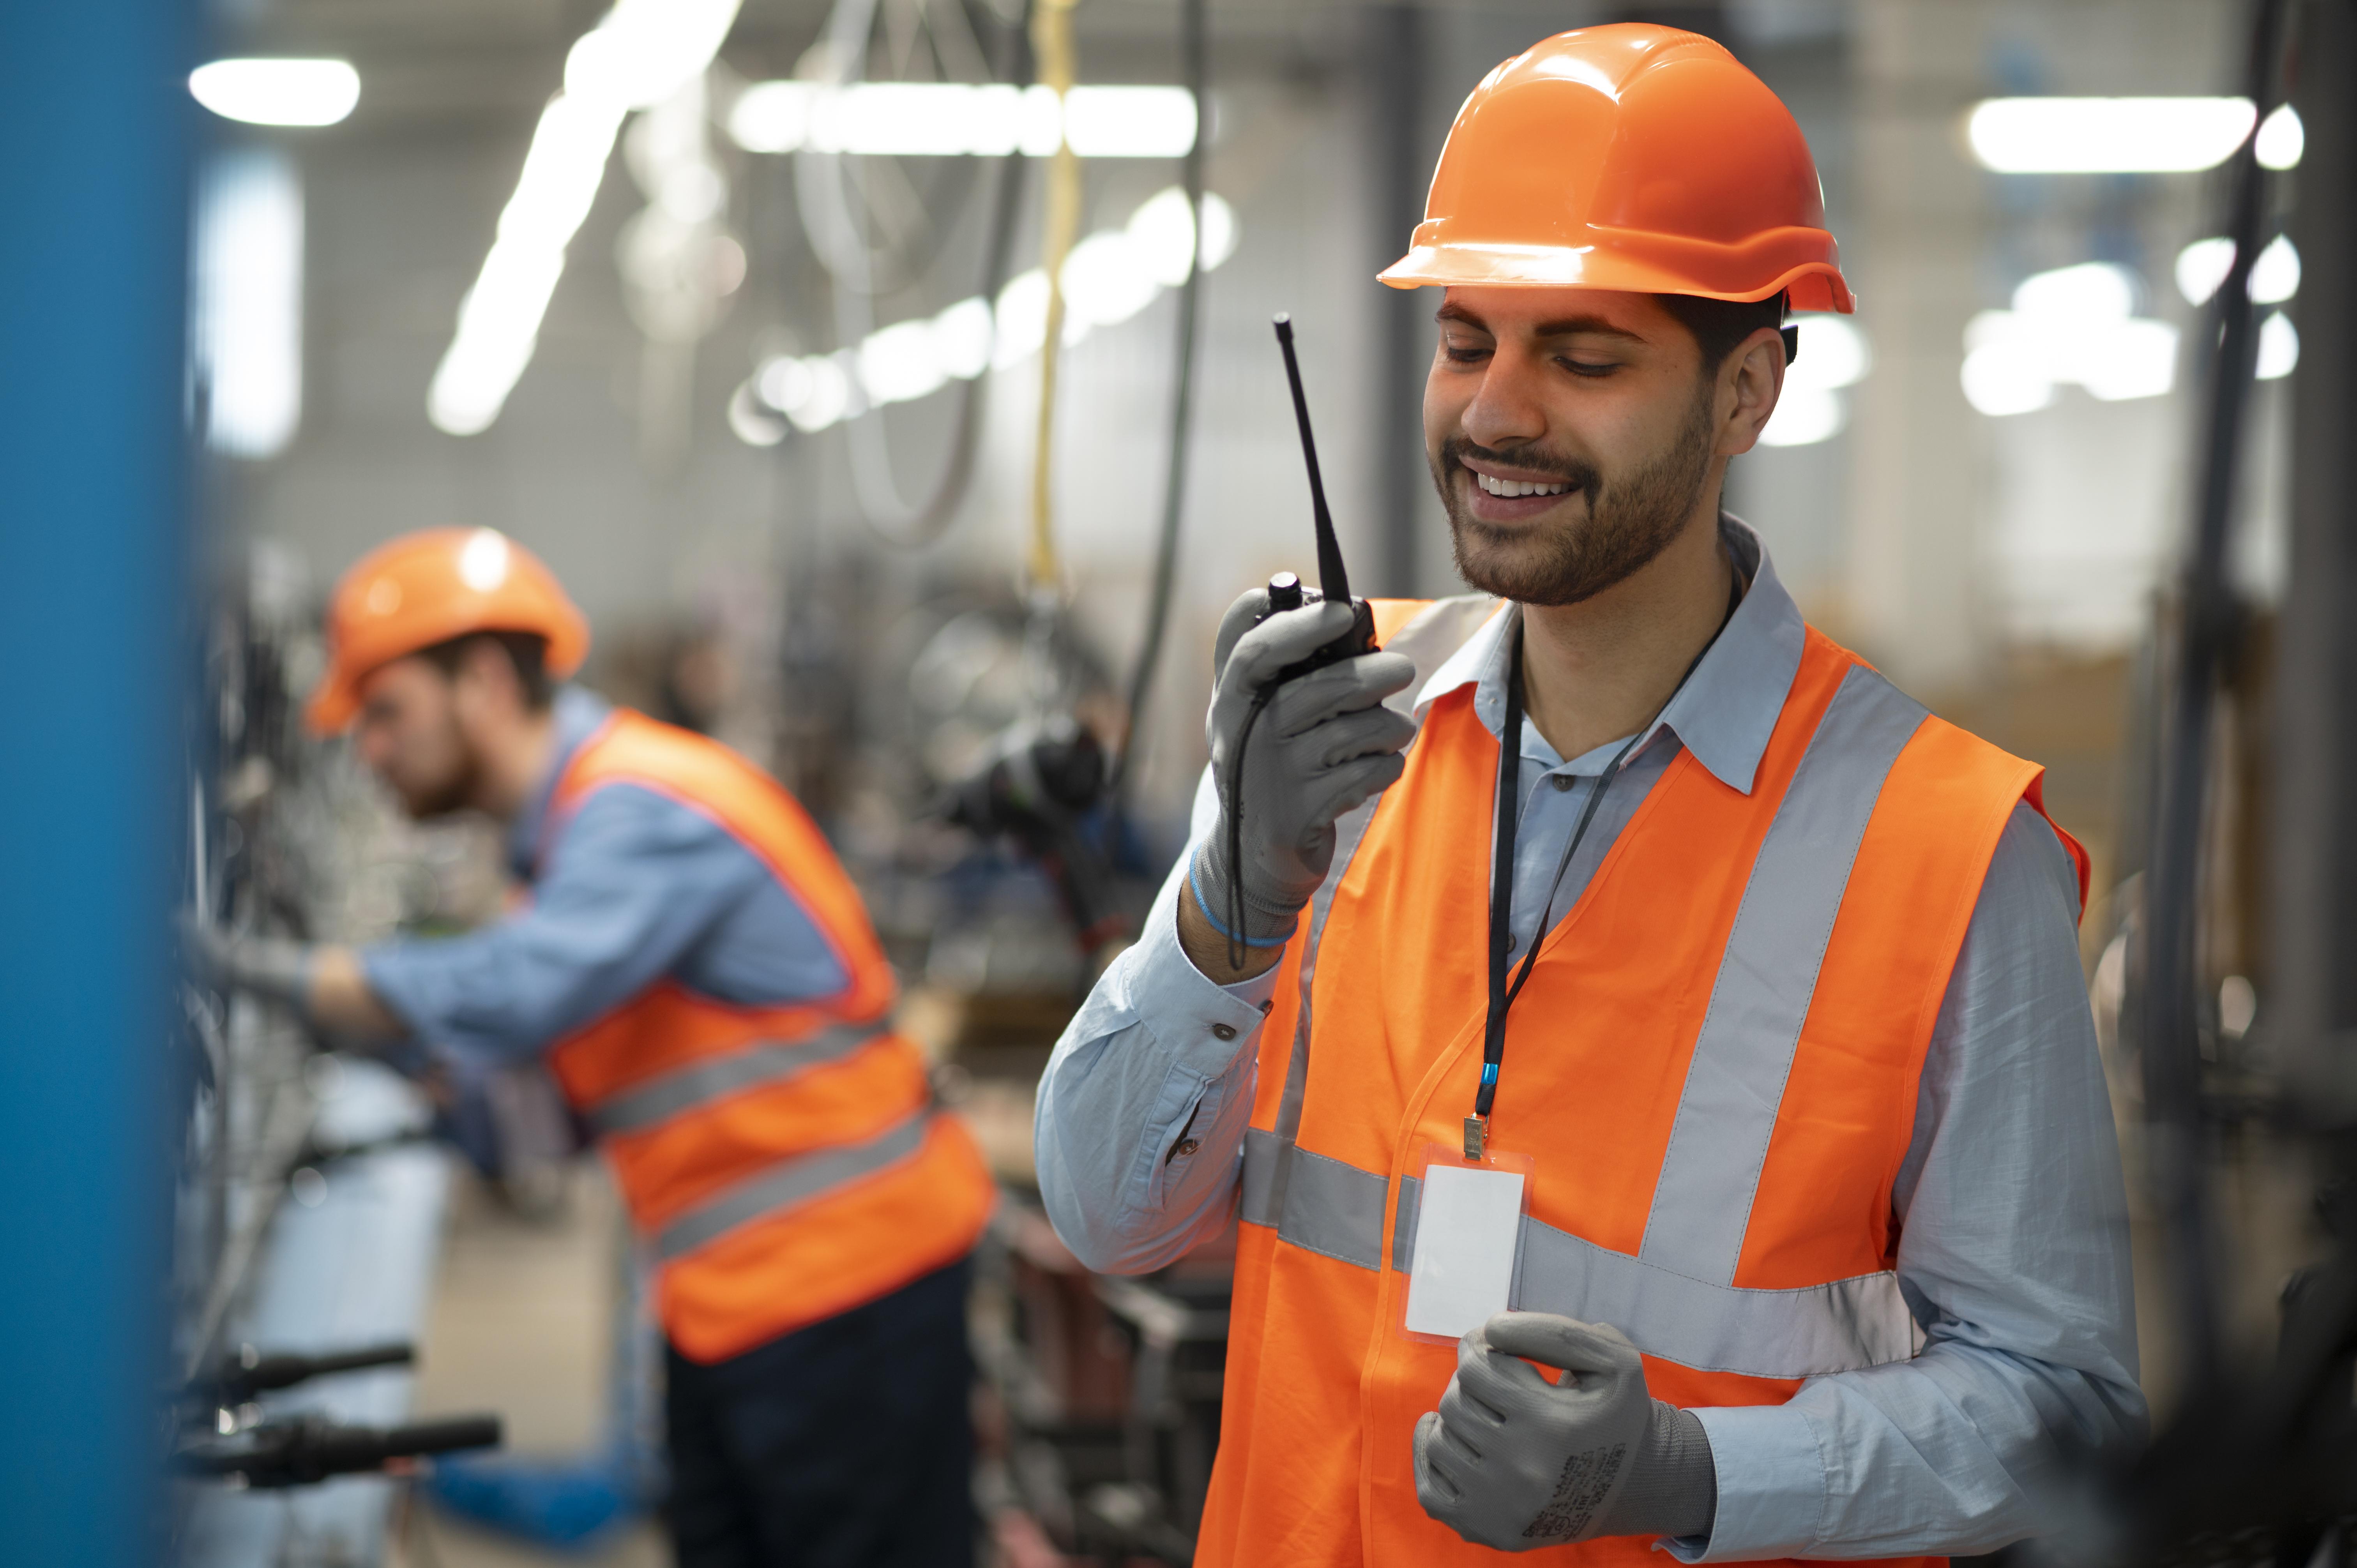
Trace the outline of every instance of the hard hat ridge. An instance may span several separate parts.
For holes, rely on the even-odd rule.
[[[1577,29],[1550,38],[1493,69],[1466,99],[1449,133],[1409,252],[1380,276],[1394,287],[1442,285],[1579,287],[1750,301],[1787,292],[1793,310],[1853,310],[1809,148],[1790,112],[1755,75],[1714,40],[1679,29],[1633,22]]]

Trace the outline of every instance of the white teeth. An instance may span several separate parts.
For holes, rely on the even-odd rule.
[[[1480,488],[1486,492],[1499,497],[1514,498],[1534,495],[1555,495],[1566,493],[1570,487],[1566,482],[1547,484],[1501,479],[1475,471],[1474,476]]]

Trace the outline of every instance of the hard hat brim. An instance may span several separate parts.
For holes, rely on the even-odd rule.
[[[1755,252],[1767,247],[1757,241],[1724,254],[1656,258],[1631,254],[1618,245],[1562,246],[1471,242],[1420,243],[1377,277],[1391,287],[1454,286],[1580,288],[1611,292],[1684,295],[1733,301],[1759,301],[1789,291],[1792,310],[1855,313],[1856,300],[1835,261],[1816,259],[1791,260],[1762,284]],[[1761,239],[1796,248],[1832,250],[1832,237],[1820,231],[1789,231]],[[1664,243],[1665,236],[1649,236],[1648,249],[1704,250],[1692,242]]]
[[[585,660],[589,642],[587,624],[568,604],[541,624],[519,617],[480,616],[468,613],[467,607],[457,607],[439,618],[421,620],[404,628],[403,635],[365,650],[353,650],[351,658],[336,657],[306,703],[305,719],[313,734],[324,738],[341,733],[355,720],[361,706],[360,686],[375,670],[447,640],[478,632],[516,631],[544,638],[547,648],[544,666],[552,680],[564,681],[576,673]]]
[[[358,712],[359,701],[354,682],[342,669],[332,669],[317,684],[306,704],[305,716],[307,727],[315,736],[325,738],[339,734],[349,727]]]

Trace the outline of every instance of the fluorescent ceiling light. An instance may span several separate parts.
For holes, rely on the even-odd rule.
[[[1865,335],[1854,322],[1837,316],[1811,314],[1795,322],[1800,335],[1800,352],[1788,370],[1777,407],[1759,437],[1762,445],[1774,448],[1816,444],[1833,437],[1846,425],[1846,404],[1838,391],[1860,381],[1871,368],[1871,351]]]
[[[204,439],[213,449],[241,457],[264,458],[282,450],[296,428],[301,401],[304,215],[301,189],[290,161],[274,150],[228,154],[210,166],[199,188],[194,230],[193,359],[204,398]]]
[[[738,0],[618,0],[597,27],[576,41],[567,57],[564,82],[565,95],[628,110],[645,109],[665,101],[707,68],[724,40],[738,9]]]
[[[2259,380],[2274,380],[2288,375],[2296,368],[2299,354],[2299,339],[2294,325],[2283,312],[2271,313],[2260,326],[2255,373]]]
[[[788,424],[762,405],[753,379],[738,384],[730,398],[726,412],[731,432],[748,445],[758,447],[768,447],[777,446],[788,433]]]
[[[457,329],[428,389],[427,416],[437,428],[458,436],[478,434],[495,421],[534,351],[543,317],[565,264],[565,252],[593,204],[622,123],[630,111],[662,102],[707,70],[736,16],[738,0],[619,0],[596,27],[576,41],[567,57],[564,90],[547,103],[537,125],[514,193],[500,216],[494,241],[476,282],[461,301]]]
[[[1977,412],[1994,418],[2032,412],[2051,404],[2056,389],[2034,356],[2021,352],[2011,345],[1988,343],[1967,352],[1960,369],[1961,384],[1967,400]]]
[[[2263,166],[2275,170],[2286,170],[2298,166],[2304,151],[2304,125],[2293,106],[2287,102],[2271,113],[2260,125],[2256,134],[2255,157]]]
[[[1960,378],[1967,401],[1982,414],[2003,417],[2047,407],[2062,384],[2078,384],[2100,401],[2115,402],[2163,395],[2172,388],[2179,344],[2178,328],[2166,322],[2132,315],[2138,283],[2132,273],[2113,263],[2089,263],[2033,274],[2016,289],[2010,310],[1980,311],[1966,327]]]
[[[2232,264],[2235,247],[2233,240],[2220,235],[2194,241],[2179,252],[2173,271],[2179,291],[2190,305],[2203,306],[2216,294]],[[2278,304],[2292,298],[2298,292],[2301,275],[2300,258],[2287,235],[2279,235],[2260,252],[2253,265],[2249,285],[2253,300],[2259,304]]]
[[[2090,262],[2031,274],[2017,286],[2011,300],[2015,314],[2061,324],[2074,322],[2126,319],[2133,314],[2137,286],[2134,274],[2117,263]]]
[[[188,78],[189,90],[199,103],[221,117],[252,124],[295,126],[317,126],[336,124],[348,117],[357,103],[361,88],[359,74],[348,61],[336,59],[220,59],[197,68]]]
[[[2233,153],[2252,131],[2256,111],[2249,100],[2235,97],[2186,97],[2094,98],[2038,97],[1991,99],[1975,105],[1967,119],[1966,134],[1974,156],[1985,167],[2002,173],[2148,173],[2193,172],[2215,167]]]
[[[2174,277],[2181,295],[2192,306],[2204,305],[2214,295],[2231,268],[2236,247],[2231,237],[2214,236],[2193,241],[2179,252],[2174,265]]]
[[[997,84],[859,82],[838,87],[800,81],[776,81],[751,85],[739,95],[726,120],[732,137],[747,151],[780,154],[804,150],[871,156],[996,156],[1020,150],[1030,156],[1050,156],[1065,138],[1082,157],[1178,157],[1190,151],[1198,132],[1196,103],[1187,89],[1165,86],[1085,86],[1072,88],[1060,111],[1053,89]]]
[[[1843,399],[1832,390],[1795,385],[1788,380],[1784,392],[1759,438],[1762,445],[1773,447],[1794,446],[1819,443],[1837,434],[1846,422]]]
[[[1039,352],[1045,340],[1048,287],[1045,273],[1034,267],[1009,281],[995,302],[978,296],[959,301],[933,316],[903,321],[873,332],[856,347],[822,355],[778,356],[763,363],[750,383],[759,400],[807,433],[821,430],[875,407],[922,398],[952,380],[969,380],[994,366],[1004,369]],[[1100,231],[1074,245],[1061,274],[1067,300],[1064,344],[1082,342],[1095,328],[1128,320],[1165,289],[1183,284],[1195,250],[1194,223],[1183,191],[1171,187],[1148,199],[1121,229]],[[1205,271],[1214,270],[1233,253],[1239,237],[1233,211],[1222,199],[1207,193],[1200,259]]]
[[[1848,386],[1862,379],[1871,368],[1871,353],[1866,336],[1855,323],[1840,316],[1812,314],[1798,318],[1800,352],[1788,371],[1785,381],[1787,392],[1794,388],[1832,391]]]

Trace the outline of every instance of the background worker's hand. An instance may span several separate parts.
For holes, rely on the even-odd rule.
[[[189,973],[201,983],[221,991],[245,991],[301,1010],[308,990],[313,957],[311,945],[288,940],[235,935],[213,926],[201,925],[183,916],[178,922],[183,960]]]
[[[1282,684],[1246,733],[1246,725],[1262,687],[1280,670],[1351,629],[1352,611],[1343,605],[1320,603],[1279,614],[1237,636],[1222,663],[1206,726],[1221,815],[1193,860],[1191,877],[1202,912],[1220,929],[1233,921],[1232,890],[1241,882],[1244,939],[1262,944],[1283,940],[1331,866],[1337,819],[1398,779],[1405,765],[1398,754],[1415,734],[1414,722],[1382,704],[1415,679],[1414,662],[1403,655],[1377,652],[1340,661]],[[1222,641],[1266,605],[1265,589],[1238,599],[1223,619]],[[1230,802],[1241,803],[1241,842],[1231,848]]]
[[[1500,1550],[1520,1551],[1614,1535],[1696,1535],[1708,1533],[1715,1514],[1716,1478],[1707,1436],[1695,1415],[1649,1396],[1640,1353],[1619,1330],[1550,1314],[1511,1312],[1494,1316],[1459,1341],[1458,1371],[1437,1408],[1418,1422],[1414,1439],[1417,1494],[1426,1512],[1469,1541]],[[1561,1383],[1551,1382],[1523,1359],[1565,1370]]]

